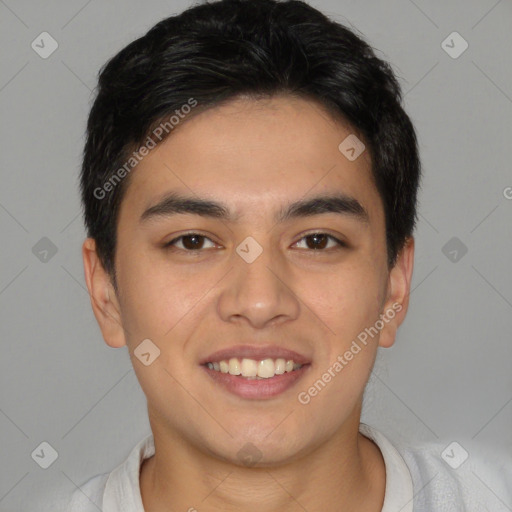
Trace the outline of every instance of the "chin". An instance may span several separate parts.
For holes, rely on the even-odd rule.
[[[287,464],[300,457],[309,450],[305,433],[297,430],[283,429],[277,435],[276,422],[272,427],[259,430],[252,428],[250,432],[233,432],[234,438],[229,440],[227,444],[215,447],[214,451],[218,457],[230,463],[243,467],[269,468]]]

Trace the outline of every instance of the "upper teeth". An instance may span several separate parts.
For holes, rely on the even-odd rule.
[[[256,360],[244,358],[239,361],[236,357],[218,362],[211,362],[207,363],[208,368],[224,373],[228,373],[232,375],[239,375],[250,378],[269,378],[295,370],[299,369],[303,366],[296,363],[292,360],[286,360],[283,358],[273,359],[269,358],[262,360]]]

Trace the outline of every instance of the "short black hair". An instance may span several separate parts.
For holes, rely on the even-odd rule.
[[[288,94],[316,102],[335,118],[348,123],[370,152],[373,179],[384,205],[388,267],[393,268],[399,252],[413,232],[417,219],[416,206],[421,170],[416,134],[410,119],[402,107],[402,92],[391,66],[376,56],[374,50],[356,31],[330,19],[301,0],[220,0],[192,6],[183,12],[160,21],[143,36],[130,43],[106,63],[99,72],[95,98],[88,119],[80,182],[83,211],[88,236],[95,239],[99,259],[116,287],[115,260],[117,221],[120,204],[130,181],[130,168],[136,166],[135,152],[144,145],[149,149],[172,133],[172,117],[179,121],[239,97],[270,98],[279,94]]]

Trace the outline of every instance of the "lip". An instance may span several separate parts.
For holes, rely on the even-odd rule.
[[[241,359],[245,358],[252,359],[257,361],[269,358],[273,359],[282,358],[286,360],[293,360],[296,364],[307,365],[312,362],[307,357],[292,350],[274,345],[259,346],[249,345],[239,345],[217,351],[200,360],[199,364],[204,365],[209,362],[218,362],[222,360],[228,360],[235,357]]]
[[[305,364],[299,369],[269,378],[263,379],[249,379],[227,373],[223,373],[210,369],[205,365],[202,366],[207,375],[229,392],[242,398],[247,399],[269,399],[281,394],[296,384],[309,370],[311,364]]]

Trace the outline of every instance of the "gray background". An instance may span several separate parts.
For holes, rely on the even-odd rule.
[[[112,470],[149,431],[145,399],[131,366],[126,347],[116,350],[105,345],[92,313],[82,273],[81,244],[85,235],[80,216],[78,174],[86,119],[97,72],[104,61],[164,17],[179,12],[191,4],[187,1],[28,1],[0,0],[2,63],[0,82],[1,144],[0,222],[2,233],[0,290],[1,332],[0,430],[1,434],[0,511],[40,510],[53,491],[69,493],[94,475]],[[397,442],[451,441],[483,443],[512,454],[512,288],[511,255],[512,179],[509,150],[512,133],[512,2],[503,0],[441,0],[350,1],[316,0],[312,4],[338,20],[358,29],[383,58],[391,62],[405,91],[405,106],[417,128],[425,175],[419,199],[420,222],[416,234],[416,258],[410,309],[393,348],[382,350],[367,391],[363,419]],[[48,31],[60,46],[48,59],[42,59],[30,46],[42,31]],[[456,59],[447,54],[440,43],[455,30],[470,44],[467,50]],[[45,440],[59,453],[56,461],[44,471],[30,455]],[[33,248],[45,236],[58,250],[45,263]],[[468,248],[461,258],[461,244]]]

